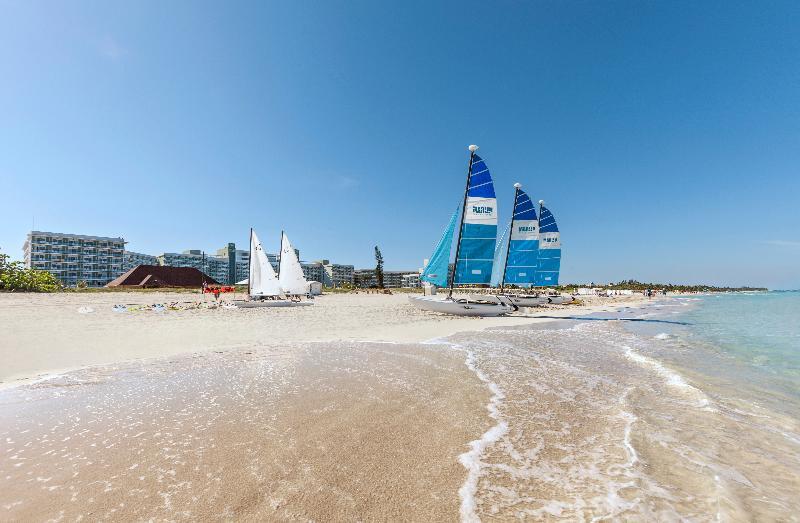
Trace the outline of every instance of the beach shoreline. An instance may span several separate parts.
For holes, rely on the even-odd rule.
[[[116,313],[111,310],[116,303],[135,304],[169,303],[187,301],[187,293],[156,293],[115,292],[83,294],[0,294],[0,324],[8,326],[0,341],[0,359],[7,363],[0,370],[0,390],[90,367],[198,353],[211,350],[228,350],[293,342],[378,341],[411,343],[446,337],[459,332],[550,321],[561,316],[590,314],[618,307],[635,307],[649,300],[641,296],[581,297],[582,305],[554,306],[526,309],[514,315],[492,318],[474,318],[450,316],[418,310],[409,305],[405,294],[331,294],[316,298],[314,306],[300,309],[200,310]],[[77,311],[87,307],[93,312],[82,314]]]
[[[799,509],[793,494],[800,486],[796,465],[798,423],[791,409],[769,409],[771,397],[737,384],[738,372],[706,373],[693,360],[707,360],[715,370],[729,363],[693,338],[684,316],[703,301],[696,298],[590,298],[585,305],[551,307],[508,318],[454,318],[414,309],[403,295],[348,295],[319,299],[313,307],[251,311],[202,310],[117,314],[101,298],[84,304],[41,296],[39,307],[22,307],[13,314],[31,329],[50,321],[51,334],[44,338],[11,337],[20,351],[28,338],[53,361],[58,352],[85,354],[114,341],[125,349],[104,354],[110,361],[17,381],[0,392],[0,520],[108,518],[127,520],[221,519],[272,520],[510,520],[522,517],[576,519],[607,518],[674,519],[718,516],[724,520],[778,519]],[[78,314],[77,306],[92,306],[93,313]]]

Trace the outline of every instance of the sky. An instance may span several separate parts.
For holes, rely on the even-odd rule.
[[[246,249],[250,226],[276,251],[282,229],[306,258],[374,267],[373,246],[380,245],[387,269],[415,270],[432,251],[462,195],[470,144],[477,144],[494,177],[501,221],[510,218],[514,182],[520,182],[534,200],[545,199],[562,232],[562,282],[650,281],[800,288],[800,47],[798,2],[593,1],[405,2],[348,1],[234,2],[53,2],[0,0],[0,250],[20,259],[26,232],[36,230],[125,237],[128,250],[153,254],[199,248],[211,252],[231,241]]]

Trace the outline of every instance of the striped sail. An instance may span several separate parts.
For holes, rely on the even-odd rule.
[[[439,287],[446,287],[448,280],[448,271],[454,232],[459,218],[460,204],[454,212],[446,229],[424,269],[420,279],[423,281],[428,282]]]
[[[550,210],[542,205],[540,208],[538,266],[536,274],[535,286],[558,286],[561,254],[560,234],[554,217]]]
[[[461,232],[461,242],[455,272],[455,282],[461,284],[490,284],[497,234],[497,215],[496,198],[491,175],[484,161],[475,153],[472,157],[472,163],[463,222]]]
[[[523,190],[519,189],[517,193],[512,221],[512,229],[506,263],[505,284],[511,284],[521,286],[530,286],[535,283],[535,279],[539,254],[539,224],[534,205],[530,198]]]

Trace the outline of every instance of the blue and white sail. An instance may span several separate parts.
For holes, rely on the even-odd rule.
[[[473,154],[461,233],[461,241],[455,266],[455,284],[490,284],[497,237],[497,211],[495,191],[490,173],[483,159],[478,154]]]
[[[460,204],[453,214],[448,225],[427,264],[424,268],[420,278],[423,282],[428,282],[439,287],[445,287],[448,283],[448,273],[454,233],[459,219],[459,213],[461,208]]]
[[[540,201],[540,207],[538,265],[535,282],[535,286],[558,286],[561,255],[561,250],[560,233],[557,226],[556,221],[551,211],[543,205],[544,201]]]
[[[525,287],[535,284],[539,253],[539,223],[534,205],[530,198],[522,189],[517,189],[512,221],[508,252],[506,263],[504,284],[510,284]]]

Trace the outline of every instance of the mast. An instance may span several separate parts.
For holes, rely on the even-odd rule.
[[[457,270],[458,258],[460,251],[460,246],[464,222],[468,194],[471,176],[472,172],[473,158],[478,147],[477,145],[469,145],[470,156],[469,161],[468,170],[462,206],[462,210],[456,249],[453,273],[451,277],[450,276],[448,299],[452,299],[453,289]]]
[[[278,266],[278,271],[276,272],[276,276],[279,277],[280,275],[281,267],[283,256],[282,250],[283,244],[284,231],[282,229],[281,234],[281,236],[277,258]]]
[[[540,239],[539,244],[539,248],[537,251],[537,264],[536,271],[538,272],[540,267],[538,259],[538,256],[541,249],[541,227],[542,211],[544,200],[539,200],[539,221],[540,219],[539,226],[539,237]],[[539,283],[536,281],[538,277],[535,272],[534,277],[534,284]],[[540,287],[544,288],[544,284]]]
[[[513,201],[513,205],[511,225],[508,240],[505,261],[501,279],[500,284],[500,292],[503,293],[505,279],[508,263],[508,257],[510,250],[510,246],[511,238],[513,234],[513,228],[516,211],[517,199],[521,185],[520,183],[514,183],[515,191],[515,195]]]
[[[251,294],[251,288],[252,270],[253,248],[253,229],[251,226],[250,233],[249,253],[248,264],[248,296],[252,295]]]

